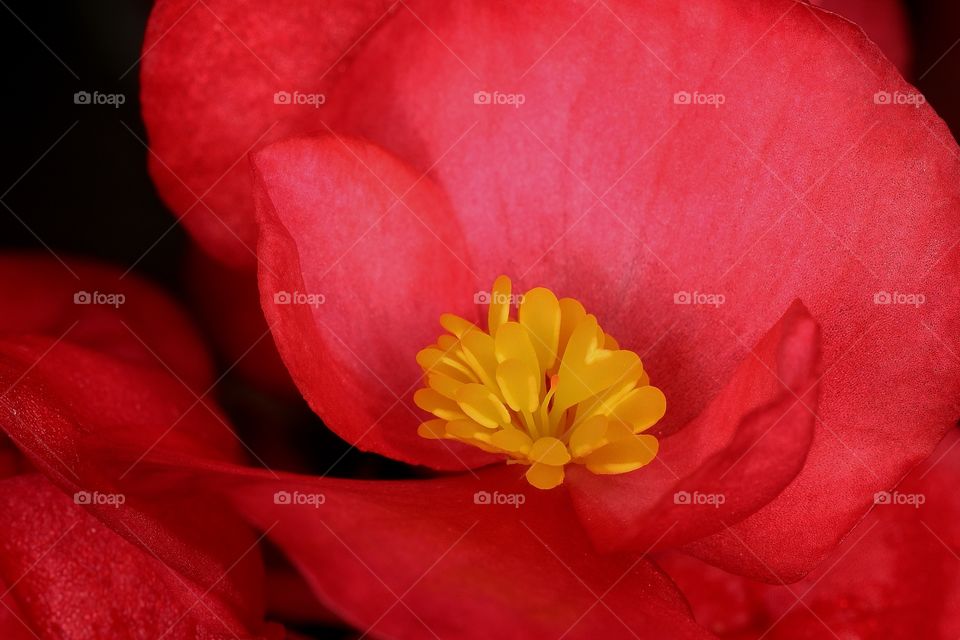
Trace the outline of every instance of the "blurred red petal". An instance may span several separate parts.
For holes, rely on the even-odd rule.
[[[147,456],[178,460],[197,457],[227,461],[242,460],[240,446],[217,411],[164,370],[131,365],[65,342],[24,338],[17,342],[0,342],[0,388],[7,390],[0,401],[0,426],[34,466],[67,493],[126,495],[123,508],[91,502],[89,510],[119,535],[141,545],[188,580],[202,586],[251,625],[262,615],[262,569],[258,552],[253,548],[257,536],[223,504],[213,504],[190,491],[160,491],[146,499],[126,489]]]
[[[13,610],[3,609],[13,620],[0,623],[0,629],[13,631],[3,638],[38,637],[69,639],[139,637],[186,639],[224,637],[265,638],[215,594],[208,593],[205,585],[185,581],[148,550],[131,543],[93,517],[38,473],[0,481],[0,509],[4,514],[4,526],[0,531],[0,583],[10,585],[3,594],[18,605]],[[262,629],[273,638],[282,637],[282,629]]]
[[[205,346],[186,315],[156,287],[135,275],[129,275],[116,268],[87,260],[68,259],[64,264],[46,254],[9,253],[0,255],[0,297],[4,304],[4,312],[0,317],[0,334],[24,334],[45,335],[88,347],[126,361],[153,367],[160,363],[198,392],[206,390],[213,380],[212,369]]]
[[[386,0],[353,0],[346,2],[317,4],[298,0],[280,0],[265,4],[253,1],[213,0],[162,0],[154,4],[145,38],[141,72],[143,115],[150,141],[149,170],[163,198],[207,251],[232,265],[252,267],[255,263],[256,229],[247,154],[255,147],[286,134],[315,127],[320,112],[312,105],[299,106],[274,100],[276,92],[322,94],[349,61],[351,51],[365,34],[387,18],[391,3]]]
[[[321,603],[301,574],[297,572],[286,563],[281,566],[267,562],[266,579],[267,613],[270,618],[282,620],[289,624],[306,625],[347,626],[338,617]]]
[[[805,580],[792,588],[797,597],[789,598],[782,587],[763,594],[772,616],[777,623],[770,637],[776,640],[796,640],[809,637],[826,626],[841,636],[878,637],[907,640],[914,638],[956,638],[960,633],[960,506],[955,490],[960,474],[960,434],[952,433],[931,457],[894,490],[881,494],[873,511],[850,535],[842,546]],[[804,604],[794,602],[802,595]]]
[[[129,300],[118,308],[100,309],[98,304],[79,305],[92,310],[79,312],[75,336],[16,335],[8,331],[0,341],[0,428],[32,465],[69,495],[125,495],[123,507],[90,499],[87,510],[120,536],[149,552],[230,610],[252,630],[262,624],[262,571],[255,533],[225,505],[206,501],[193,491],[165,491],[155,486],[156,494],[146,498],[125,488],[138,474],[143,458],[160,456],[173,461],[196,457],[233,462],[245,460],[242,447],[217,409],[186,380],[158,358],[161,349],[150,346],[148,339],[172,343],[178,338],[194,339],[194,334],[168,299],[132,279],[123,283]],[[31,317],[34,331],[53,333],[72,306],[58,298],[22,295],[18,314]],[[60,276],[37,263],[31,273],[38,291],[70,293]],[[146,327],[131,346],[123,342],[133,326]],[[87,267],[76,268],[82,283],[104,283],[84,277]],[[191,353],[208,370],[205,354]],[[165,334],[156,323],[170,320]]]
[[[463,240],[439,190],[426,178],[419,178],[400,162],[367,143],[330,137],[293,139],[271,145],[254,156],[260,240],[258,251],[261,303],[283,359],[306,400],[330,428],[361,450],[373,451],[405,462],[461,471],[491,458],[458,442],[446,447],[417,436],[417,425],[426,418],[409,400],[423,375],[415,359],[417,352],[433,343],[441,332],[438,317],[447,311],[469,314],[478,285],[464,259]]]

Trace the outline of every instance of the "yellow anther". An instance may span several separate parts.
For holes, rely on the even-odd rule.
[[[457,440],[529,466],[525,476],[532,486],[548,490],[564,482],[566,464],[579,464],[595,474],[627,473],[648,464],[657,453],[658,440],[645,432],[665,414],[666,402],[662,391],[649,385],[649,377],[636,353],[621,349],[616,340],[601,329],[596,317],[587,313],[582,304],[571,298],[559,299],[546,288],[535,288],[521,296],[515,320],[513,310],[516,306],[510,279],[500,275],[489,294],[486,331],[466,319],[452,314],[441,315],[441,326],[448,332],[417,354],[417,361],[425,373],[427,387],[414,393],[415,404],[435,417],[422,423],[417,431],[423,438]]]

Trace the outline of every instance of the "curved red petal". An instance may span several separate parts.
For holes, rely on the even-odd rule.
[[[795,303],[749,354],[710,406],[687,427],[662,439],[657,459],[645,468],[620,477],[595,476],[583,471],[571,475],[570,491],[581,520],[595,543],[603,549],[628,547],[638,551],[679,546],[729,527],[767,504],[795,478],[803,466],[812,440],[818,395],[819,328],[800,302]]]
[[[16,335],[27,334],[44,335],[89,347],[123,360],[151,367],[162,366],[197,391],[205,391],[214,379],[206,348],[184,312],[156,287],[134,275],[129,275],[116,268],[91,261],[71,259],[62,262],[47,255],[24,253],[0,254],[0,297],[4,302],[4,312],[0,317],[0,334]]]
[[[64,639],[138,637],[194,639],[200,637],[238,637],[249,638],[282,637],[282,630],[248,626],[247,621],[215,592],[209,593],[204,585],[187,582],[146,549],[128,541],[93,517],[38,473],[0,480],[0,509],[4,514],[4,526],[0,531],[0,575],[9,587],[4,593],[17,607],[5,610],[13,620],[0,623],[14,631],[3,637],[55,637]]]
[[[162,0],[154,4],[145,37],[141,71],[143,115],[149,136],[151,174],[164,200],[208,252],[235,266],[254,266],[256,229],[247,154],[256,147],[291,132],[314,128],[322,112],[316,103],[294,105],[292,95],[323,96],[331,80],[337,77],[364,35],[389,17],[389,0],[361,0],[319,4],[297,0],[282,0],[265,4],[253,1],[207,0]]]
[[[960,595],[960,529],[955,489],[960,469],[960,432],[949,435],[926,463],[917,468],[895,490],[879,493],[875,508],[841,545],[806,579],[789,585],[763,585],[676,554],[656,559],[680,586],[701,623],[720,637],[786,640],[826,636],[909,640],[915,638],[955,638],[960,631],[960,608],[956,604]]]
[[[808,462],[795,481],[770,504],[745,520],[737,533],[765,560],[779,557],[785,542],[768,531],[794,530],[786,573],[799,578],[863,516],[874,492],[894,482],[930,453],[957,417],[955,399],[960,393],[960,308],[956,212],[960,198],[958,151],[941,121],[859,28],[827,12],[789,0],[754,3],[700,0],[672,6],[652,2],[580,4],[530,3],[504,10],[461,3],[455,9],[411,2],[367,42],[330,98],[331,110],[342,104],[335,127],[368,138],[424,170],[444,155],[432,173],[453,202],[482,278],[510,271],[582,300],[620,344],[646,354],[647,367],[672,404],[663,426],[674,430],[698,415],[766,329],[794,299],[802,299],[823,327],[823,392]],[[737,555],[739,542],[731,534],[710,542],[713,555]],[[764,575],[762,563],[740,569]]]
[[[281,355],[304,397],[332,430],[362,450],[372,451],[406,462],[459,471],[492,459],[460,443],[425,440],[417,435],[417,425],[427,417],[410,400],[423,375],[415,359],[417,352],[433,343],[441,332],[438,317],[446,311],[468,314],[478,287],[456,223],[446,208],[443,196],[423,175],[419,177],[401,163],[368,143],[331,137],[292,139],[269,146],[254,157],[257,186],[261,303]]]
[[[563,493],[532,490],[517,469],[503,466],[482,470],[475,478],[467,474],[423,481],[357,481],[288,475],[276,480],[261,472],[208,464],[235,505],[263,530],[301,572],[323,602],[352,625],[373,635],[398,638],[442,637],[473,638],[505,637],[634,638],[710,638],[690,617],[685,603],[665,577],[640,555],[595,556]]]

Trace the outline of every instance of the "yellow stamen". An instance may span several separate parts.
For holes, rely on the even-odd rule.
[[[422,423],[417,432],[426,439],[454,439],[507,457],[510,462],[529,465],[525,476],[532,486],[547,490],[563,483],[566,464],[579,464],[595,474],[623,474],[647,465],[657,454],[658,440],[644,432],[661,419],[667,409],[663,392],[649,385],[649,377],[636,353],[621,349],[617,341],[601,329],[597,320],[574,298],[558,298],[546,288],[534,288],[521,297],[516,319],[512,319],[512,282],[505,276],[498,277],[490,294],[487,331],[456,315],[444,314],[439,321],[447,333],[417,354],[417,361],[425,372],[426,387],[415,392],[414,403],[435,417]]]

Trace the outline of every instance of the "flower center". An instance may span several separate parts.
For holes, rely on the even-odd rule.
[[[416,405],[437,417],[421,424],[417,432],[424,438],[457,440],[508,457],[508,462],[530,465],[525,475],[531,485],[546,490],[562,484],[566,464],[579,464],[595,474],[618,474],[632,471],[649,463],[658,451],[658,440],[645,432],[666,413],[665,395],[651,384],[637,353],[621,348],[575,298],[558,299],[549,289],[535,288],[520,297],[517,320],[512,319],[511,279],[500,275],[488,297],[488,326],[486,331],[454,314],[442,314],[439,322],[447,332],[416,355],[428,385],[414,393]]]

